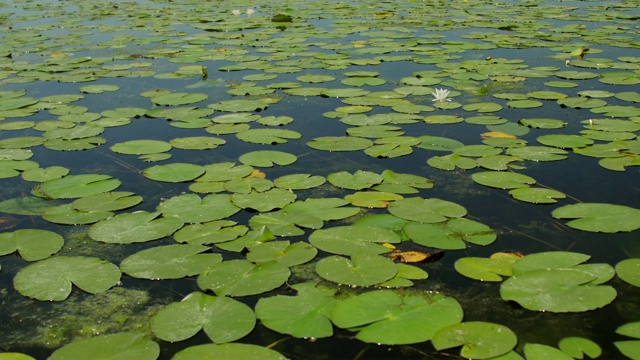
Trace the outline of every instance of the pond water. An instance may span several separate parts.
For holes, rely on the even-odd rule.
[[[640,74],[639,1],[568,1],[321,1],[263,2],[9,0],[0,4],[0,351],[36,358],[182,358],[248,358],[332,359],[409,358],[424,359],[483,358],[640,358],[640,310],[639,182]]]

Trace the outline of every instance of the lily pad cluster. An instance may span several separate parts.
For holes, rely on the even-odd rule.
[[[313,339],[350,336],[358,341],[426,352],[459,352],[463,358],[594,358],[603,354],[598,344],[584,337],[568,336],[551,343],[518,343],[518,335],[507,326],[487,321],[463,321],[463,308],[447,287],[463,276],[496,284],[488,290],[527,311],[584,312],[602,308],[625,295],[620,286],[638,287],[638,259],[631,249],[617,264],[585,263],[591,256],[563,250],[549,241],[525,255],[500,251],[489,257],[469,256],[507,246],[500,236],[513,231],[509,219],[481,217],[502,196],[526,211],[534,204],[544,220],[563,229],[562,236],[608,236],[608,244],[640,228],[640,209],[632,202],[634,187],[626,184],[629,195],[613,205],[601,196],[574,194],[572,186],[557,189],[546,185],[553,174],[539,169],[573,165],[616,182],[633,184],[640,160],[639,58],[631,52],[639,47],[636,2],[568,4],[522,2],[509,4],[478,0],[449,4],[419,1],[381,3],[300,1],[247,4],[232,2],[207,7],[190,0],[165,6],[149,1],[114,3],[83,1],[41,4],[19,2],[0,8],[0,178],[2,182],[0,250],[3,288],[12,288],[31,305],[105,293],[135,283],[148,288],[180,282],[180,300],[167,304],[136,332],[93,334],[51,351],[51,359],[101,357],[154,359],[165,356],[163,343],[177,343],[176,359],[216,358],[277,359],[309,355],[284,342],[263,343],[278,336]],[[618,337],[604,356],[640,357],[637,341]],[[79,255],[69,239],[71,227],[87,235]],[[463,193],[483,190],[493,196],[479,207]],[[638,339],[637,322],[618,326],[617,335]],[[14,304],[10,289],[0,295],[2,304]],[[4,314],[0,322],[15,330],[15,320]],[[0,358],[30,358],[22,354],[2,353]],[[452,263],[459,274],[443,275]],[[107,248],[118,249],[116,254],[94,250]]]

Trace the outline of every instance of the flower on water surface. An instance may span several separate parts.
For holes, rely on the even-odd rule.
[[[434,95],[434,99],[431,100],[433,101],[450,101],[452,100],[446,97],[450,94],[450,91],[445,89],[435,89],[435,92],[432,92],[433,97]]]
[[[255,13],[255,10],[252,8],[248,8],[246,11],[247,16],[250,17]]]
[[[233,15],[238,16],[241,14],[241,11],[237,9],[235,9],[231,11]]]

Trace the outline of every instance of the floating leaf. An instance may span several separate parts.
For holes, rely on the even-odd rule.
[[[316,271],[322,278],[339,284],[343,284],[353,286],[371,286],[381,283],[394,277],[397,272],[396,264],[389,259],[384,257],[372,254],[355,254],[349,259],[337,255],[323,258],[316,265]]]
[[[219,254],[201,254],[211,248],[196,244],[179,245],[178,244],[155,247],[143,250],[133,254],[124,259],[120,265],[121,271],[133,277],[148,279],[177,279],[189,276],[197,275],[203,272],[211,266],[222,261],[222,256]]]
[[[388,243],[399,243],[401,240],[400,236],[393,231],[381,228],[357,226],[339,226],[331,228],[315,230],[309,237],[309,242],[319,249],[330,253],[337,254],[354,256],[358,254],[380,254],[389,252],[389,249],[381,244]]]
[[[393,345],[419,343],[430,340],[440,330],[454,324],[458,324],[462,320],[463,314],[462,308],[455,299],[435,293],[418,292],[408,293],[401,293],[390,290],[379,290],[365,293],[342,300],[335,305],[331,314],[331,319],[337,327],[359,330],[355,337],[364,342]]]
[[[578,204],[566,205],[556,209],[552,213],[553,218],[566,219],[575,219],[568,222],[566,226],[581,230],[595,232],[613,233],[618,232],[633,231],[640,228],[640,210],[626,206],[610,204],[596,203],[580,203]]]
[[[266,327],[277,332],[290,335],[297,338],[323,338],[333,335],[333,327],[329,315],[336,301],[333,297],[335,290],[328,287],[317,285],[313,283],[300,283],[292,286],[297,292],[296,296],[277,295],[272,297],[261,298],[256,305],[256,315]]]
[[[508,193],[516,199],[527,202],[539,204],[548,204],[555,203],[558,201],[555,199],[562,199],[566,198],[566,195],[556,190],[544,188],[535,188],[526,187],[522,188],[511,189]]]
[[[517,302],[526,309],[539,311],[562,312],[577,312],[593,310],[605,306],[614,300],[616,296],[616,290],[609,286],[590,285],[597,277],[587,272],[571,268],[557,268],[555,269],[541,269],[517,273],[502,284],[500,291],[501,297],[505,300],[512,300]]]
[[[615,267],[616,272],[618,276],[624,281],[636,287],[640,287],[640,259],[635,258],[631,259],[627,259],[619,262]]]
[[[193,292],[180,301],[168,305],[156,313],[152,320],[151,327],[154,334],[162,340],[173,342],[186,340],[196,335],[202,329],[214,343],[224,343],[238,340],[252,331],[255,325],[255,316],[251,308],[241,302],[225,297],[212,296],[199,292]]]
[[[451,325],[440,330],[432,337],[432,344],[438,350],[442,350],[462,346],[460,353],[461,357],[472,359],[484,359],[496,357],[506,354],[516,346],[517,342],[517,337],[510,329],[504,326],[497,324],[485,322],[464,322],[459,324]]]
[[[250,344],[232,343],[224,344],[208,344],[192,346],[185,349],[175,354],[172,360],[203,360],[226,359],[263,360],[286,360],[286,357],[275,351],[265,347]]]
[[[364,192],[357,192],[353,194],[345,196],[345,200],[349,201],[352,205],[371,208],[385,208],[389,205],[391,201],[398,200],[403,198],[402,196],[397,194],[378,191],[368,191]]]
[[[198,277],[198,286],[204,290],[211,290],[219,296],[230,296],[235,297],[253,295],[258,294],[272,290],[284,284],[290,276],[291,272],[287,267],[276,261],[272,261],[256,265],[246,260],[232,260],[219,263],[212,266]]]
[[[518,257],[506,255],[500,256],[492,256],[491,258],[469,257],[462,258],[456,261],[455,266],[456,271],[465,276],[474,279],[484,281],[492,281],[497,282],[502,281],[502,276],[509,276],[513,275],[512,266],[514,262],[519,261]]]
[[[267,150],[260,151],[255,151],[244,154],[240,156],[238,160],[242,163],[246,165],[262,167],[271,167],[275,164],[279,165],[284,166],[294,163],[297,159],[295,155],[288,153],[279,151]]]
[[[175,196],[166,200],[158,205],[157,211],[162,212],[165,218],[173,217],[179,219],[185,223],[203,223],[226,218],[241,210],[232,203],[229,195],[225,194],[214,194],[206,196],[202,198],[195,194],[185,194],[183,195]]]
[[[281,208],[288,204],[296,200],[296,196],[293,192],[283,189],[275,188],[262,192],[253,191],[247,194],[240,194],[236,193],[231,196],[231,201],[237,206],[241,208],[250,208],[262,212],[270,211],[277,208]]]
[[[381,183],[384,178],[380,175],[369,171],[357,170],[353,175],[345,171],[328,174],[327,179],[332,185],[347,189],[358,190],[369,188],[374,185]]]
[[[9,254],[18,251],[21,257],[27,261],[35,261],[45,259],[59,251],[64,244],[64,239],[58,234],[52,231],[36,229],[20,229],[13,232],[0,233],[0,256]]]
[[[174,233],[174,237],[176,241],[181,243],[198,244],[204,245],[230,241],[246,234],[248,229],[245,225],[237,225],[236,222],[225,220],[219,220],[201,224],[194,224],[188,225]]]
[[[348,151],[363,150],[373,145],[372,141],[368,139],[355,137],[326,136],[316,138],[308,142],[307,145],[313,149],[329,151]]]
[[[273,242],[263,243],[252,247],[247,255],[247,260],[257,264],[275,260],[288,267],[303,264],[313,259],[317,254],[317,249],[311,245],[305,242],[297,242],[292,244],[288,241],[271,241]]]
[[[114,286],[119,282],[121,275],[120,270],[114,264],[97,258],[77,256],[58,256],[43,260],[27,266],[20,270],[14,278],[14,286],[21,295],[44,301],[61,301],[66,299],[72,291],[72,284],[85,291],[93,294],[103,292]]]
[[[558,345],[559,349],[564,353],[576,359],[583,359],[585,354],[590,358],[594,359],[598,358],[602,354],[602,350],[598,344],[588,339],[581,337],[568,337],[561,339]]]
[[[572,360],[573,358],[560,350],[551,346],[540,344],[530,343],[524,344],[524,353],[527,359],[533,360],[540,359],[538,360],[547,359],[568,360]]]
[[[439,249],[462,249],[466,248],[465,241],[478,245],[488,245],[495,241],[496,237],[496,233],[487,226],[478,222],[468,219],[454,218],[443,222],[431,224],[427,223],[408,222],[404,227],[405,234],[414,242],[426,246]]]
[[[160,348],[158,344],[150,340],[143,335],[135,333],[115,333],[117,334],[100,335],[90,338],[78,340],[63,347],[53,352],[49,359],[54,360],[64,360],[62,359],[77,360],[85,359],[88,357],[98,360],[116,359],[129,360],[152,360],[157,359],[160,354]]]
[[[489,171],[484,172],[480,172],[472,174],[472,179],[476,182],[482,185],[503,189],[513,189],[525,187],[528,185],[536,183],[535,179],[525,175],[511,172]]]
[[[196,103],[207,99],[208,97],[206,94],[194,93],[174,92],[176,93],[172,93],[164,94],[150,98],[151,102],[157,105],[172,106],[179,105],[183,105]]]
[[[424,223],[434,223],[443,222],[450,218],[456,218],[465,216],[467,212],[465,208],[455,203],[435,198],[425,199],[418,197],[408,198],[395,201],[389,206],[388,211],[392,214],[403,219]]]
[[[160,212],[151,213],[144,211],[139,211],[132,213],[125,213],[100,221],[89,228],[89,235],[93,240],[109,243],[126,244],[154,240],[169,236],[184,225],[183,221],[174,217],[160,217]]]
[[[91,174],[84,174],[82,175],[70,175],[57,179],[49,180],[35,187],[32,192],[34,195],[45,198],[53,199],[74,198],[78,198],[105,192],[111,191],[120,186],[121,182],[107,175]]]
[[[314,188],[323,184],[326,182],[326,178],[317,175],[305,174],[290,174],[288,175],[284,175],[274,180],[274,185],[277,187],[290,190],[298,190]]]
[[[152,180],[164,182],[171,182],[173,183],[191,181],[205,173],[205,169],[203,166],[186,163],[174,163],[170,164],[153,166],[144,170],[142,174],[146,177]]]
[[[390,192],[398,194],[408,194],[417,193],[419,189],[429,189],[433,187],[434,183],[428,179],[417,175],[396,173],[390,170],[384,170],[381,174],[383,178],[383,182],[373,187],[374,190],[381,191]]]
[[[241,140],[246,142],[260,144],[275,144],[286,143],[290,139],[299,139],[302,135],[296,131],[283,129],[250,129],[236,133],[236,137]]]
[[[617,341],[613,343],[619,351],[624,355],[632,359],[636,359],[640,358],[640,340],[627,340],[623,341]],[[622,335],[631,337],[636,339],[640,339],[640,322],[631,322],[620,326],[616,329],[616,333]]]

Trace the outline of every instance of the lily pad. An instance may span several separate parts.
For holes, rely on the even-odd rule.
[[[355,337],[363,342],[394,345],[419,343],[431,340],[438,331],[451,325],[457,324],[462,320],[463,314],[462,308],[455,299],[436,293],[409,292],[401,293],[390,290],[378,290],[350,297],[337,303],[331,313],[331,319],[336,326],[359,331]]]
[[[271,167],[275,164],[279,165],[284,166],[294,163],[297,159],[295,155],[288,153],[279,151],[267,150],[263,150],[259,151],[255,151],[244,154],[240,156],[238,160],[242,163],[246,165],[261,167]]]
[[[284,284],[291,274],[289,268],[276,261],[272,261],[256,265],[246,260],[229,260],[214,265],[207,270],[198,277],[198,286],[204,290],[212,290],[217,296],[228,296],[235,297],[253,295],[258,294],[272,290]]]
[[[177,279],[189,276],[197,275],[203,272],[211,266],[222,261],[222,256],[219,254],[202,254],[211,248],[197,244],[176,244],[150,248],[140,251],[129,256],[122,261],[120,265],[121,271],[135,278],[153,279],[157,280],[164,279]]]
[[[640,210],[635,208],[620,205],[599,203],[580,203],[578,204],[566,205],[556,209],[552,213],[553,218],[566,219],[575,219],[568,222],[566,226],[585,231],[611,233],[633,231],[640,228]]]
[[[236,193],[231,196],[231,201],[237,206],[244,209],[249,208],[262,212],[270,211],[277,208],[281,208],[290,203],[294,202],[297,196],[292,192],[284,189],[274,188],[263,192],[253,191],[247,194],[242,194]]]
[[[425,199],[418,197],[408,198],[395,201],[389,206],[388,211],[392,214],[402,219],[414,221],[422,223],[434,223],[443,222],[450,218],[456,218],[465,216],[467,212],[463,206],[447,201],[435,198]]]
[[[495,232],[488,226],[472,220],[459,218],[452,218],[445,222],[433,223],[425,223],[409,222],[403,227],[406,234],[413,242],[433,248],[450,250],[466,248],[465,241],[473,244],[485,246],[494,242],[497,236]]]
[[[503,189],[513,189],[525,187],[528,185],[536,183],[535,179],[525,175],[511,172],[493,171],[487,171],[485,172],[480,172],[472,174],[472,179],[479,184],[491,187]]]
[[[640,259],[635,258],[624,260],[615,265],[615,269],[618,276],[624,281],[636,287],[640,287]]]
[[[330,253],[353,256],[359,254],[381,254],[391,251],[388,247],[383,246],[384,243],[399,243],[401,240],[400,236],[393,231],[381,228],[357,226],[338,226],[333,228],[315,230],[309,237],[309,242],[319,249]]]
[[[20,270],[14,278],[14,286],[18,292],[24,296],[44,301],[63,301],[71,294],[73,284],[85,291],[93,294],[106,291],[117,284],[120,280],[121,274],[117,266],[109,262],[92,257],[74,256],[56,256],[29,265]]]
[[[228,359],[259,360],[286,360],[286,358],[279,353],[271,349],[257,345],[237,343],[226,343],[224,344],[210,344],[198,345],[187,348],[175,354],[172,360],[205,360]]]
[[[152,180],[164,182],[169,182],[173,183],[190,181],[195,179],[205,173],[205,168],[199,165],[186,163],[174,163],[170,164],[153,166],[144,170],[142,175]]]
[[[556,312],[579,312],[593,310],[604,306],[612,302],[616,296],[616,290],[609,286],[594,285],[590,283],[598,277],[587,272],[572,268],[558,268],[554,269],[541,269],[517,273],[502,284],[500,291],[501,297],[505,300],[511,300],[515,301],[525,308],[530,310]]]
[[[64,177],[47,181],[37,186],[31,192],[36,196],[49,199],[78,198],[114,190],[121,185],[120,180],[115,179],[108,175],[90,174],[85,174],[81,175],[68,175]]]
[[[241,210],[232,203],[229,195],[225,194],[214,194],[208,195],[203,198],[195,194],[185,194],[170,198],[159,204],[156,211],[162,212],[165,218],[177,218],[186,223],[203,223],[226,218]]]
[[[328,182],[336,186],[347,189],[358,190],[369,188],[374,185],[379,184],[383,181],[383,177],[380,175],[369,171],[357,170],[353,175],[345,171],[329,174],[327,177]]]
[[[263,263],[275,260],[288,267],[306,263],[312,260],[317,254],[318,250],[313,246],[305,242],[296,242],[292,244],[288,241],[272,241],[267,243],[263,243],[252,247],[247,255],[247,260],[257,264]]]
[[[556,190],[544,188],[537,188],[526,187],[522,188],[511,189],[508,193],[516,199],[527,202],[538,204],[550,204],[558,202],[556,199],[562,199],[566,198],[566,195]]]
[[[432,344],[437,350],[441,350],[461,346],[460,356],[464,358],[473,359],[485,359],[497,357],[508,353],[517,345],[517,336],[507,327],[497,324],[491,323],[474,321],[476,322],[464,322],[459,324],[451,325],[440,330],[432,337]]]
[[[292,286],[297,292],[296,296],[277,295],[272,297],[261,298],[256,305],[256,315],[264,326],[277,332],[290,335],[297,338],[324,338],[333,335],[333,326],[328,317],[336,302],[333,296],[336,290],[332,288],[311,283],[300,283]]]
[[[35,261],[44,259],[58,252],[64,244],[64,240],[62,236],[52,231],[37,229],[20,229],[13,232],[0,233],[0,256],[9,254],[17,251],[24,260],[29,261]]]
[[[161,309],[152,319],[151,327],[154,334],[162,340],[173,342],[182,341],[193,337],[202,329],[214,343],[226,343],[240,339],[252,331],[255,325],[255,316],[251,308],[241,302],[225,297],[212,296],[199,292],[192,292],[179,302],[172,303]]]
[[[88,357],[98,360],[116,359],[129,360],[152,360],[157,359],[160,354],[160,348],[158,344],[141,334],[133,333],[118,333],[114,334],[101,335],[90,338],[78,340],[59,349],[53,352],[50,358],[52,360],[80,360]]]
[[[372,141],[368,139],[355,137],[343,136],[325,136],[316,138],[308,142],[307,145],[313,149],[329,151],[348,151],[363,150],[373,145]]]
[[[349,259],[336,255],[323,258],[316,265],[316,271],[322,278],[339,284],[343,284],[351,286],[372,286],[388,280],[394,277],[397,272],[397,265],[387,258],[372,254],[355,254]]]
[[[183,221],[174,217],[160,217],[160,212],[151,213],[144,211],[140,211],[132,213],[123,213],[101,221],[91,226],[88,233],[91,238],[97,241],[108,243],[127,244],[154,240],[169,236],[184,225]]]
[[[602,350],[600,346],[596,343],[591,340],[581,337],[567,337],[560,340],[558,346],[561,351],[575,359],[580,359],[584,358],[584,354],[590,358],[595,359],[601,356]]]

